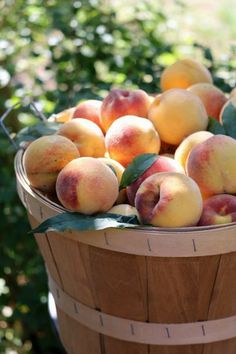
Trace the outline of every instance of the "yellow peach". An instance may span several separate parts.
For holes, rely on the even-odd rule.
[[[104,131],[101,121],[101,109],[102,101],[91,99],[89,99],[78,104],[75,108],[72,118],[84,118],[89,120],[93,122],[99,126],[102,131]]]
[[[55,189],[55,186],[58,173],[72,160],[78,158],[80,155],[78,150],[74,144],[68,139],[64,137],[57,135],[50,135],[41,137],[32,142],[27,148],[24,154],[24,161],[23,161],[26,174],[31,186],[43,192],[49,193],[53,193]]]
[[[159,134],[161,141],[173,145],[179,145],[183,139],[189,135],[197,131],[206,130],[208,123],[208,117],[204,106],[200,99],[195,94],[183,89],[171,89],[156,97],[149,109],[148,117],[154,125]]]
[[[80,153],[81,158],[82,157],[88,156],[93,157],[100,157],[104,156],[105,150],[105,141],[104,136],[100,128],[93,122],[86,119],[80,118],[75,118],[68,122],[63,124],[58,130],[57,134],[66,137],[72,141],[77,147]]]
[[[187,58],[188,59],[182,59],[167,67],[162,73],[160,83],[162,91],[168,90],[172,88],[181,88],[185,89],[192,85],[196,83],[202,82],[211,83],[213,82],[211,74],[207,68],[199,62],[195,60]]]

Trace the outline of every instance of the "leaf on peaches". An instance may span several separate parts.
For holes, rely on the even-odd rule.
[[[208,131],[216,135],[219,134],[223,134],[225,135],[226,133],[224,128],[222,124],[219,123],[216,119],[209,116],[209,121],[208,125],[207,130]]]
[[[93,215],[84,215],[79,213],[73,212],[64,212],[53,217],[49,218],[42,223],[37,227],[28,233],[45,233],[51,231],[62,232],[68,230],[84,231],[93,230],[102,230],[108,228],[119,228],[136,227],[140,226],[138,219],[136,215],[127,216],[117,215],[119,214],[104,213]]]
[[[158,159],[159,155],[152,153],[145,153],[147,154],[142,154],[134,158],[132,162],[128,165],[123,174],[122,177],[119,188],[120,190],[126,187],[135,181]]]
[[[236,106],[230,102],[225,108],[222,115],[222,119],[223,125],[226,135],[227,135],[235,139],[236,139]]]

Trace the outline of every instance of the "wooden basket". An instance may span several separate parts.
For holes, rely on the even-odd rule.
[[[60,233],[34,234],[48,271],[49,287],[56,302],[61,339],[68,354],[236,354],[236,223],[214,227],[197,227],[177,229],[144,228],[132,229],[108,229],[100,231],[79,232],[71,231]],[[18,151],[15,161],[15,168],[18,194],[28,213],[30,223],[34,228],[44,220],[65,210],[30,188],[24,172],[22,163],[23,151]]]

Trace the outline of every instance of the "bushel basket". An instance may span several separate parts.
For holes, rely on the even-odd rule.
[[[151,227],[142,227],[135,229],[107,229],[100,231],[79,232],[71,230],[61,233],[34,234],[48,271],[49,288],[54,297],[57,308],[60,337],[68,354],[236,354],[236,223],[212,227],[197,227],[177,229],[163,229]],[[16,178],[19,197],[26,208],[31,226],[36,227],[44,220],[63,211],[62,207],[52,202],[38,192],[30,188],[25,175],[22,162],[23,151],[19,151],[16,156],[15,163]]]

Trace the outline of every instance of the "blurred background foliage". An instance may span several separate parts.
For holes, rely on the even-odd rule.
[[[185,2],[170,0],[156,2],[151,0],[136,1],[132,0],[76,0],[72,1],[60,0],[0,0],[0,115],[13,104],[27,96],[33,97],[38,107],[46,116],[74,105],[84,98],[103,98],[111,87],[139,87],[151,93],[159,93],[159,79],[163,68],[179,58],[189,56],[200,60],[212,71],[215,84],[227,93],[236,85],[236,44],[233,40],[235,34],[236,6],[232,6],[235,0],[224,0],[224,7],[213,1],[206,2],[199,0]],[[47,309],[47,281],[43,263],[34,239],[27,234],[29,227],[25,211],[19,201],[16,193],[13,162],[14,152],[5,136],[0,131],[0,245],[1,249],[0,262],[0,353],[12,354],[21,353],[42,354],[63,352],[50,320]],[[14,110],[6,121],[13,133],[35,121],[33,115],[26,110]]]

